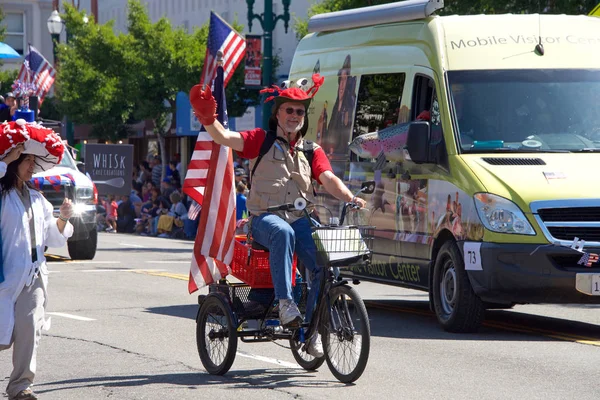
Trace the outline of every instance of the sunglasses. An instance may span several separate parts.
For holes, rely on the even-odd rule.
[[[304,116],[306,112],[305,109],[295,109],[291,107],[289,107],[285,109],[285,110],[288,115],[291,115],[295,112],[297,116],[302,117]]]

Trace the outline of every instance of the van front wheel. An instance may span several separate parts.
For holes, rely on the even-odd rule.
[[[446,331],[461,333],[473,332],[478,330],[484,318],[485,309],[484,304],[474,292],[464,267],[464,261],[456,242],[450,240],[442,246],[439,252],[434,266],[433,287],[433,305],[438,321]]]

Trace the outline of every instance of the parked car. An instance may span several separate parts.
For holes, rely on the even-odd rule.
[[[57,166],[48,170],[34,175],[32,181],[37,188],[41,190],[53,206],[55,216],[59,215],[59,208],[65,197],[71,199],[74,205],[75,214],[70,220],[74,227],[74,233],[67,243],[70,257],[75,260],[89,260],[94,258],[97,247],[96,212],[96,206],[98,202],[98,193],[96,187],[90,178],[78,169],[78,163],[74,160],[69,151],[65,151],[63,158]]]

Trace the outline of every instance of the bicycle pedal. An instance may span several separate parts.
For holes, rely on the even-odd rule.
[[[301,320],[302,319],[295,319],[282,326],[287,329],[298,329],[302,327],[303,323]]]

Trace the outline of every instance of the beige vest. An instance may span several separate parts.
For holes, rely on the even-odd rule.
[[[290,154],[289,145],[282,141],[276,140],[269,151],[262,158],[251,180],[251,187],[247,202],[247,209],[251,215],[260,215],[266,212],[268,207],[292,203],[301,196],[313,204],[314,200],[311,171],[309,163],[302,151],[294,150],[294,155]],[[304,216],[303,211],[278,211],[273,213],[290,223]],[[250,160],[250,172],[254,168],[257,158]],[[303,149],[303,139],[296,143],[295,148]],[[309,205],[307,209],[310,213],[313,207]],[[318,149],[318,145],[314,144],[314,150]]]

